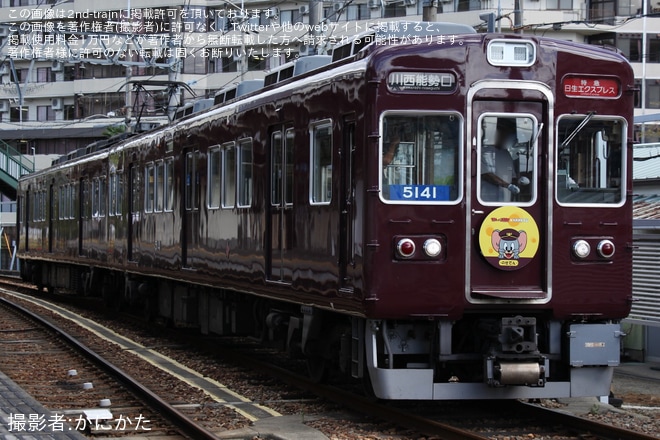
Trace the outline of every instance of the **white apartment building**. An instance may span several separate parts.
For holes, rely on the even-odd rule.
[[[421,0],[276,1],[243,0],[239,3],[215,0],[130,0],[110,3],[97,0],[0,0],[0,140],[25,154],[62,154],[101,138],[108,126],[135,120],[165,122],[169,106],[212,97],[220,89],[246,79],[262,78],[268,70],[296,57],[331,51],[333,43],[376,26],[393,21],[413,23],[422,21],[426,4]],[[616,47],[633,63],[640,87],[636,113],[651,121],[660,110],[660,1],[645,5],[638,0],[435,0],[438,21],[464,23],[486,32],[483,14],[492,13],[501,18],[495,21],[496,30],[507,33],[515,31]],[[660,128],[651,122],[644,126],[644,142],[660,141]],[[177,82],[182,87],[168,90],[166,82]]]

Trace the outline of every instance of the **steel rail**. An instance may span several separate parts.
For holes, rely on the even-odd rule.
[[[444,440],[484,440],[490,438],[479,435],[475,432],[466,430],[404,411],[383,405],[383,401],[377,401],[357,394],[353,391],[348,391],[332,386],[321,384],[287,369],[280,367],[230,348],[223,346],[222,353],[233,361],[245,367],[260,371],[270,376],[297,388],[311,393],[317,396],[339,404],[362,414],[366,414],[382,420],[391,422],[401,427],[413,429],[425,434],[438,436]],[[204,342],[197,341],[197,347],[213,350],[218,348],[205,346]]]
[[[106,360],[65,331],[46,319],[7,299],[0,297],[1,303],[44,326],[51,331],[59,335],[63,340],[87,359],[120,382],[137,395],[141,399],[180,429],[182,434],[197,440],[215,440],[219,439],[214,433],[199,425],[172,406],[132,377]]]
[[[517,402],[520,406],[521,410],[534,417],[549,419],[580,432],[587,432],[600,438],[605,439],[642,440],[658,440],[658,437],[607,424],[566,413],[556,409],[545,408],[522,402]]]

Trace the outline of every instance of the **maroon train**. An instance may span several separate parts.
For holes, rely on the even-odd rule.
[[[41,287],[70,289],[89,295],[103,295],[109,308],[128,304],[177,325],[199,327],[202,333],[258,335],[306,357],[313,377],[321,378],[329,369],[367,380],[376,396],[386,399],[477,399],[608,395],[613,366],[619,364],[620,320],[628,315],[631,299],[631,137],[635,86],[632,69],[620,54],[601,48],[529,36],[478,34],[460,24],[400,25],[400,29],[380,29],[335,49],[332,57],[307,57],[271,72],[262,87],[237,97],[235,89],[219,92],[217,105],[149,132],[68,155],[48,169],[24,177],[18,186],[21,275]]]

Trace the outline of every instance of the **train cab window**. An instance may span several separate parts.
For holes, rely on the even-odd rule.
[[[236,150],[234,142],[223,145],[223,174],[222,197],[222,208],[234,208],[236,201]]]
[[[310,183],[310,200],[311,204],[330,204],[332,193],[332,126],[331,121],[326,121],[315,125],[310,129],[311,140],[310,144],[311,148]]]
[[[461,164],[461,156],[459,148],[461,144],[462,118],[457,114],[388,114],[383,117],[381,123],[381,198],[388,203],[454,203],[461,197],[460,176]]]
[[[481,116],[479,131],[479,161],[477,162],[479,199],[483,204],[526,204],[533,203],[536,197],[536,163],[537,151],[536,144],[540,127],[534,117],[530,115],[489,115]]]
[[[597,116],[593,113],[581,116],[569,115],[560,118],[558,124],[557,149],[557,169],[555,179],[557,201],[562,204],[595,205],[602,204],[607,206],[622,204],[625,200],[625,187],[626,139],[627,126],[621,118]]]
[[[222,156],[220,146],[210,148],[208,156],[208,186],[207,190],[208,198],[208,207],[212,209],[216,209],[220,207],[221,189],[221,160]]]
[[[253,166],[252,153],[252,139],[244,139],[239,141],[238,156],[238,167],[237,186],[238,198],[237,202],[239,207],[250,207],[252,202],[252,193],[253,189],[252,170]]]

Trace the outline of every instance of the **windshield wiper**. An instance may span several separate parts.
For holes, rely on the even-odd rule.
[[[568,137],[562,142],[561,147],[561,148],[565,148],[574,138],[595,115],[596,111],[590,111],[586,116]]]

